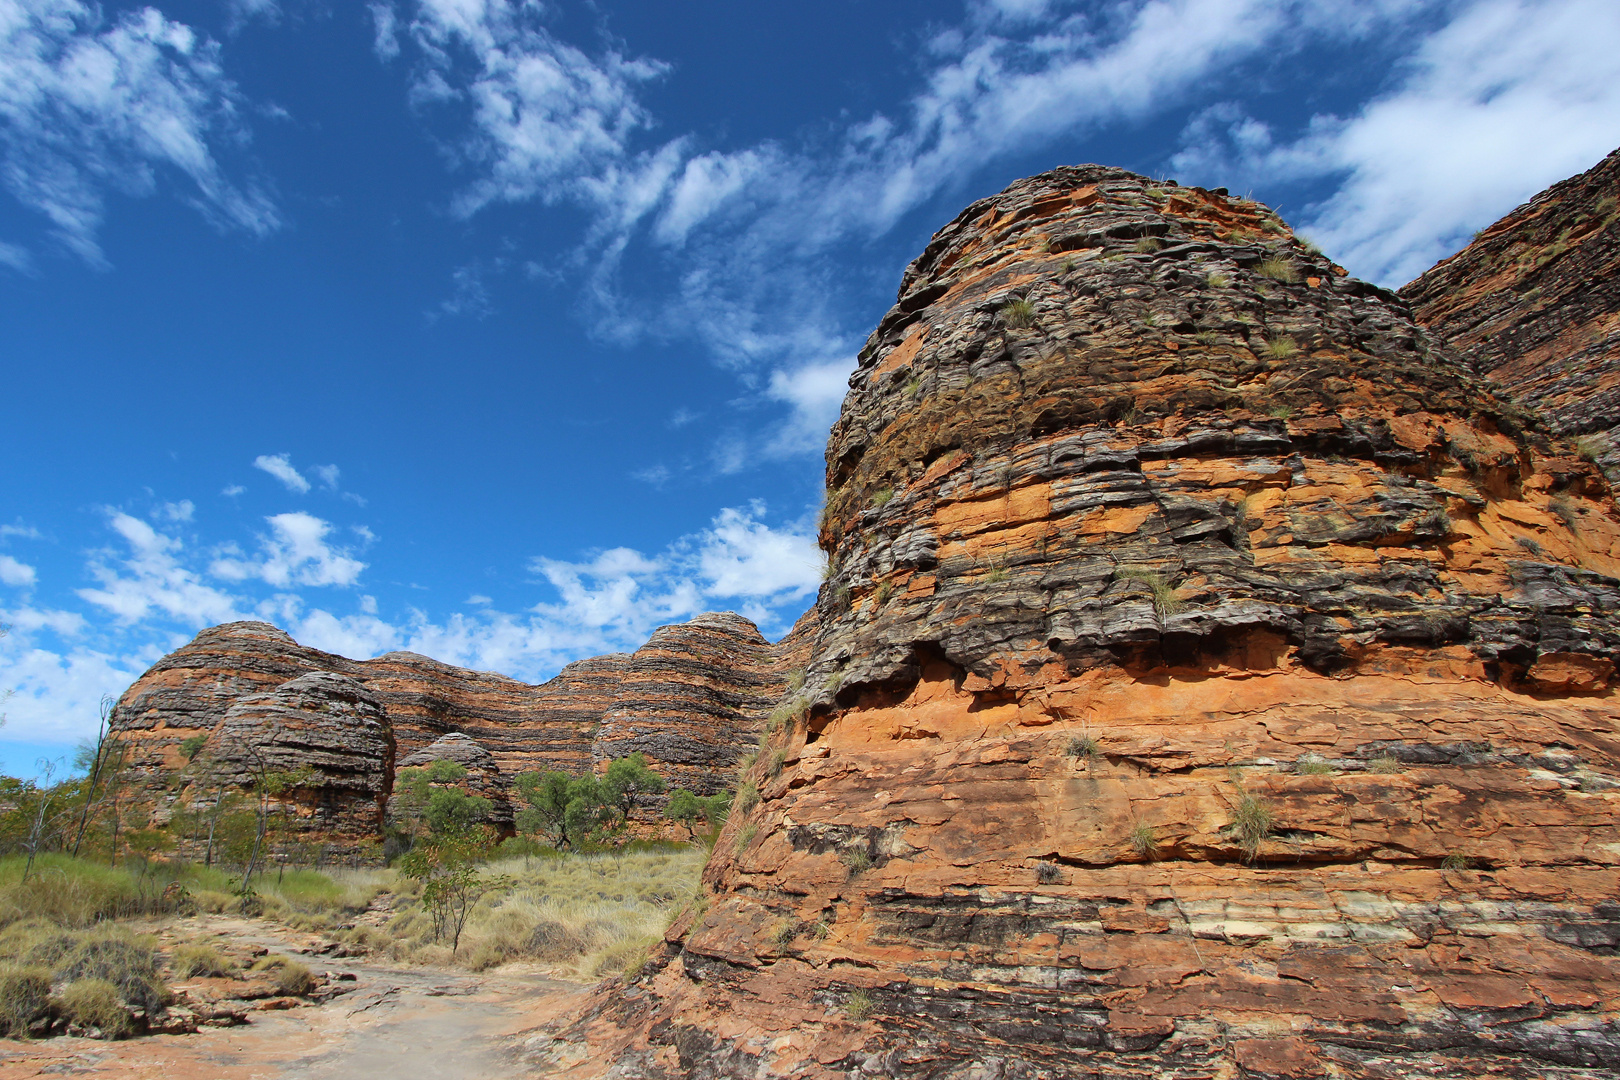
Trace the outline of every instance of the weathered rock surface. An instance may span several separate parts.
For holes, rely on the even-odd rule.
[[[660,770],[670,787],[684,787],[703,795],[735,786],[737,759],[756,748],[760,718],[770,711],[782,695],[784,675],[777,667],[774,649],[751,622],[733,613],[703,615],[689,622],[660,628],[629,660],[618,683],[615,701],[606,711],[593,746],[593,755],[600,764],[638,752],[663,765]]]
[[[1618,149],[1589,171],[1555,185],[1482,232],[1469,246],[1402,288],[1401,295],[1412,303],[1416,318],[1452,348],[1474,359],[1519,401],[1542,411],[1559,433],[1584,437],[1582,448],[1603,466],[1611,480],[1620,481],[1620,153]]]
[[[514,819],[514,812],[508,792],[508,785],[492,754],[475,740],[461,732],[450,732],[399,762],[400,769],[431,766],[436,761],[451,761],[466,770],[465,776],[453,784],[470,794],[489,799],[493,807],[487,820],[499,829],[510,829]]]
[[[217,762],[227,779],[246,786],[261,765],[271,771],[313,770],[313,782],[287,797],[298,807],[297,824],[310,840],[326,840],[332,856],[360,852],[379,837],[396,768],[448,758],[469,768],[466,788],[495,802],[494,824],[506,829],[513,820],[509,786],[518,773],[556,769],[579,772],[640,749],[671,784],[709,792],[734,784],[737,758],[756,748],[766,713],[782,695],[790,669],[804,664],[808,639],[803,629],[772,646],[746,618],[716,614],[659,630],[642,650],[571,663],[553,679],[537,687],[494,673],[471,671],[404,651],[361,662],[302,646],[267,623],[244,622],[212,627],[156,664],[123,695],[111,719],[114,736],[129,745],[137,795],[161,821],[177,806],[206,802],[218,788],[180,753],[187,737],[208,736],[201,762]],[[662,800],[650,800],[643,815],[656,824]]]
[[[823,544],[831,560],[802,694],[811,711],[760,756],[757,806],[741,800],[706,872],[707,902],[671,926],[665,952],[635,986],[607,990],[555,1043],[573,1075],[849,1077],[1609,1076],[1620,1067],[1620,729],[1612,677],[1620,648],[1620,515],[1600,472],[1419,327],[1397,295],[1347,277],[1257,204],[1096,166],[1038,175],[966,209],[906,271],[898,302],[868,341],[829,445]]]

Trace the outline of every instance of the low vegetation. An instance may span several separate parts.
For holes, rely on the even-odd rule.
[[[1033,326],[1036,320],[1033,302],[1026,298],[1020,298],[1011,301],[1003,306],[1000,313],[1004,325],[1011,329],[1024,329]]]

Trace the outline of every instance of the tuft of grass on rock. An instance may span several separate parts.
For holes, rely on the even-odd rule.
[[[1265,341],[1264,350],[1267,356],[1274,359],[1287,359],[1297,355],[1300,351],[1298,344],[1291,336],[1280,336],[1273,338],[1269,338]]]
[[[850,847],[840,852],[840,859],[848,869],[850,877],[858,876],[871,868],[873,864],[870,854],[864,847]]]
[[[1019,298],[1009,302],[1001,308],[1000,313],[1003,324],[1010,329],[1027,329],[1035,324],[1035,311],[1033,302],[1027,298]]]
[[[59,1011],[72,1022],[97,1031],[106,1039],[118,1039],[133,1033],[134,1023],[131,1014],[120,999],[119,990],[110,980],[93,977],[75,980],[64,988],[57,1003]]]
[[[27,1036],[29,1025],[47,1014],[51,984],[50,972],[45,967],[2,963],[0,967],[0,1036],[19,1038]]]
[[[216,949],[206,944],[191,943],[178,946],[171,956],[171,968],[175,976],[181,978],[204,977],[224,977],[230,975],[234,969],[234,964]]]
[[[1133,827],[1130,837],[1131,844],[1136,853],[1147,859],[1151,860],[1157,857],[1160,846],[1157,840],[1155,832],[1151,825],[1144,822],[1139,822]]]
[[[1471,869],[1474,861],[1468,856],[1459,852],[1447,853],[1441,863],[1441,868],[1450,871],[1458,871]]]
[[[1100,753],[1100,744],[1098,740],[1088,734],[1077,734],[1070,737],[1064,749],[1068,756],[1089,762]]]
[[[1402,771],[1402,764],[1399,759],[1392,755],[1382,755],[1371,759],[1367,762],[1367,771],[1380,774],[1394,774]]]
[[[850,993],[846,999],[844,1011],[848,1018],[855,1021],[859,1021],[868,1017],[874,1009],[875,1002],[871,994],[866,989],[856,989]]]
[[[1257,267],[1257,272],[1268,279],[1291,284],[1297,283],[1302,279],[1298,268],[1291,260],[1278,256],[1273,256],[1262,260]]]
[[[1175,594],[1174,586],[1169,583],[1159,571],[1146,567],[1119,567],[1114,572],[1114,579],[1120,581],[1133,581],[1146,585],[1151,594],[1155,611],[1161,619],[1184,609],[1185,605]]]
[[[1294,766],[1294,773],[1302,775],[1333,775],[1337,770],[1329,762],[1315,757],[1306,757],[1298,760]]]

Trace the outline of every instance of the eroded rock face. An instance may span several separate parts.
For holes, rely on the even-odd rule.
[[[756,746],[760,719],[782,696],[783,679],[771,645],[748,620],[731,613],[703,615],[687,623],[662,627],[627,661],[613,703],[605,713],[592,750],[600,764],[638,752],[663,765],[660,771],[671,788],[684,787],[703,795],[735,786],[737,760]]]
[[[1555,185],[1482,232],[1465,250],[1442,262],[1400,290],[1418,318],[1449,346],[1472,357],[1519,401],[1541,411],[1561,434],[1584,437],[1582,448],[1603,466],[1611,480],[1620,481],[1620,153],[1618,149],[1589,171]]]
[[[293,797],[301,813],[290,818],[305,832],[317,833],[330,842],[344,844],[366,843],[378,833],[392,780],[395,749],[391,725],[380,701],[354,678],[333,672],[319,671],[295,677],[270,691],[242,696],[231,703],[210,738],[210,756],[216,776],[244,787],[273,774],[293,775],[307,770]]]
[[[1035,176],[967,209],[906,272],[898,302],[867,343],[830,443],[823,543],[831,559],[803,693],[812,712],[760,757],[758,806],[732,816],[705,876],[710,902],[670,928],[667,951],[636,993],[604,992],[557,1045],[630,1075],[991,1077],[1356,1076],[1600,1075],[1619,1067],[1620,734],[1612,678],[1620,641],[1620,518],[1603,477],[1412,321],[1403,302],[1306,250],[1260,205],[1086,166]]]
[[[211,628],[155,665],[122,696],[112,719],[113,734],[130,746],[135,795],[162,821],[175,806],[212,798],[216,788],[203,766],[218,760],[235,783],[249,784],[256,753],[276,772],[312,768],[316,782],[295,795],[313,842],[327,828],[330,857],[369,851],[379,832],[395,768],[448,757],[470,769],[466,788],[495,802],[495,825],[509,829],[513,817],[508,786],[519,773],[557,769],[577,773],[638,749],[671,783],[707,792],[734,785],[736,759],[756,746],[765,715],[782,695],[791,667],[803,667],[808,639],[802,628],[776,646],[766,642],[752,623],[735,615],[717,614],[659,630],[643,650],[579,661],[538,687],[493,673],[471,671],[404,651],[361,662],[304,647],[270,624],[246,621]],[[209,738],[201,757],[189,767],[181,745],[196,735]],[[643,808],[644,826],[657,828],[663,800],[653,799]]]

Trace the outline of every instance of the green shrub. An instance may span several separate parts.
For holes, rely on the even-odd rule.
[[[43,967],[0,963],[0,1034],[9,1037],[25,1037],[29,1025],[46,1014],[51,983],[50,972]]]
[[[736,813],[745,815],[752,811],[758,804],[760,800],[758,788],[756,784],[749,782],[743,784],[739,789],[733,805]]]
[[[1153,253],[1161,250],[1164,246],[1163,242],[1156,237],[1149,236],[1139,239],[1134,246],[1134,251],[1138,253]]]
[[[869,1016],[873,1010],[875,1003],[871,994],[866,989],[856,989],[849,994],[845,1003],[845,1014],[850,1020],[860,1021]]]
[[[1222,339],[1222,335],[1217,331],[1205,329],[1197,332],[1195,337],[1198,342],[1207,346],[1212,346],[1220,343]]]
[[[758,826],[750,823],[738,832],[735,843],[735,850],[740,854],[748,847],[758,833]]]
[[[1213,273],[1208,276],[1206,280],[1209,287],[1214,288],[1225,288],[1230,286],[1231,282],[1231,276],[1221,273]]]
[[[234,965],[216,949],[206,944],[192,943],[178,946],[171,955],[171,968],[175,976],[182,978],[201,977],[225,977],[232,973]]]
[[[840,852],[840,859],[848,868],[849,876],[854,877],[870,869],[874,862],[865,847],[849,847]]]
[[[774,779],[782,772],[786,756],[786,749],[779,749],[772,752],[767,762],[766,775]]]
[[[871,505],[875,508],[880,508],[887,505],[893,498],[894,494],[894,490],[892,486],[885,486],[874,491],[871,497]]]
[[[115,1039],[131,1034],[134,1028],[133,1019],[120,999],[118,988],[110,980],[92,977],[75,980],[65,987],[58,1002],[59,1009],[68,1019],[85,1027],[99,1030],[104,1037]]]

